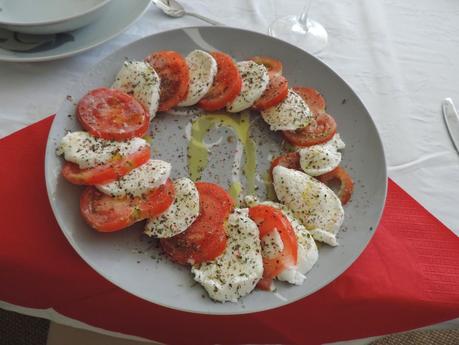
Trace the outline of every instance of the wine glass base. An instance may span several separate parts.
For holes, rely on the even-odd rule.
[[[306,28],[299,21],[299,17],[294,15],[289,16],[281,17],[276,20],[269,26],[268,31],[269,35],[286,41],[307,51],[312,54],[317,53],[324,49],[328,42],[328,34],[324,27],[319,23],[308,18]]]

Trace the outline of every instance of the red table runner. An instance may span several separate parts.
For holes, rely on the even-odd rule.
[[[389,181],[388,197],[382,220],[373,239],[361,256],[347,271],[329,285],[303,300],[271,311],[239,316],[208,316],[175,311],[142,300],[118,288],[93,271],[74,251],[61,232],[51,210],[46,192],[44,176],[44,155],[47,137],[52,116],[0,140],[0,180],[1,190],[0,207],[2,214],[0,237],[0,300],[22,306],[37,308],[52,308],[67,316],[101,328],[144,337],[167,343],[281,343],[310,344],[365,337],[402,331],[459,317],[459,239],[448,229],[393,182]]]

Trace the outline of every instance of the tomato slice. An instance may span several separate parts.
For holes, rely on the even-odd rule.
[[[168,257],[173,261],[182,265],[197,264],[215,259],[225,250],[227,241],[225,230],[223,223],[215,224],[203,222],[199,218],[184,232],[169,239],[160,239],[160,243],[162,248]]]
[[[212,52],[211,54],[216,60],[218,69],[212,86],[207,94],[202,98],[198,104],[198,106],[207,111],[212,111],[220,109],[224,107],[238,96],[242,87],[242,79],[236,65],[230,56],[221,52]]]
[[[111,162],[97,166],[92,168],[82,169],[76,164],[71,162],[66,162],[62,169],[62,174],[65,179],[74,184],[81,185],[93,185],[109,183],[116,180],[125,175],[135,168],[147,162],[150,158],[150,146],[145,146],[137,151],[127,156],[122,157],[117,155]]]
[[[263,276],[257,286],[261,289],[268,290],[270,289],[273,278],[280,274],[284,269],[297,264],[297,257],[298,245],[296,235],[290,223],[284,216],[281,211],[269,206],[264,205],[260,205],[249,208],[249,216],[258,226],[260,234],[260,239],[276,230],[278,232],[283,243],[283,249],[276,257],[263,257],[263,263],[264,269]]]
[[[182,233],[172,237],[160,240],[161,245],[166,254],[174,261],[180,264],[197,264],[214,259],[218,256],[225,250],[227,239],[224,224],[226,219],[234,207],[234,202],[230,195],[222,188],[215,184],[203,182],[197,182],[196,187],[198,191],[200,199],[200,214],[187,230]]]
[[[264,56],[254,56],[249,59],[259,64],[261,64],[265,66],[270,74],[271,75],[282,75],[283,66],[281,62],[281,61],[275,59],[270,57]]]
[[[276,158],[272,160],[271,165],[270,171],[272,177],[272,172],[275,167],[279,165],[290,169],[299,170],[301,171],[300,161],[300,157],[299,152],[295,151],[296,152],[290,152]]]
[[[84,219],[91,227],[100,232],[112,232],[120,230],[129,226],[141,220],[155,216],[163,212],[172,204],[175,195],[173,183],[169,180],[159,187],[152,190],[144,196],[140,197],[112,197],[102,193],[94,187],[90,186],[85,189],[80,198],[80,211]]]
[[[160,51],[151,54],[145,58],[145,62],[149,63],[159,75],[160,79],[160,98],[158,111],[166,111],[178,105],[181,101],[185,99],[187,95],[189,84],[189,71],[187,63],[184,57],[177,52],[173,51]]]
[[[140,103],[131,96],[119,90],[104,88],[99,88],[91,91],[84,96],[79,102],[77,106],[77,116],[82,126],[91,134],[97,137],[110,140],[123,140],[130,139],[137,136],[141,137],[145,135],[149,126],[149,114]]]
[[[309,107],[313,114],[317,115],[325,112],[326,103],[323,97],[316,89],[307,87],[293,87],[293,91],[302,97],[302,98],[306,103]]]
[[[336,123],[333,117],[327,113],[323,113],[314,116],[312,120],[308,126],[292,131],[282,131],[283,135],[287,141],[296,146],[305,147],[323,143],[329,141],[333,137],[336,132]]]
[[[167,179],[165,183],[156,188],[152,190],[147,194],[140,197],[134,197],[132,198],[139,201],[138,207],[143,218],[151,218],[157,216],[166,211],[173,202],[175,198],[175,191],[173,183],[170,179]]]
[[[275,106],[283,101],[288,95],[288,82],[286,78],[281,75],[270,74],[269,84],[268,84],[267,88],[259,99],[254,103],[254,108],[261,111],[269,108]]]
[[[353,192],[354,187],[354,183],[352,179],[345,169],[339,166],[333,170],[325,174],[321,175],[317,177],[320,181],[328,185],[329,185],[334,181],[338,181],[340,186],[338,193],[338,195],[341,201],[342,205],[345,205],[350,199]]]

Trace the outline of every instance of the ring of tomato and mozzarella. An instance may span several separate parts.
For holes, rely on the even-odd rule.
[[[153,189],[158,187],[166,182],[170,175],[171,167],[170,163],[160,160],[155,160],[151,159],[144,164],[134,169],[130,172],[117,180],[109,183],[96,185],[97,189],[102,192],[113,197],[126,196],[140,196]]]
[[[276,194],[279,200],[286,206],[291,209],[294,214],[311,233],[314,238],[319,241],[324,242],[332,246],[338,245],[336,235],[344,219],[344,213],[341,202],[334,192],[324,184],[312,177],[302,172],[280,166],[276,166],[273,170],[273,183]]]
[[[322,175],[331,171],[337,167],[341,161],[341,154],[338,150],[342,149],[346,146],[338,134],[335,134],[332,139],[325,143],[302,148],[299,150],[300,164],[302,170],[309,175],[314,176]]]
[[[117,157],[123,157],[136,152],[145,147],[150,147],[148,142],[141,138],[135,137],[131,139],[123,141],[119,141],[107,140],[95,137],[84,131],[68,132],[63,138],[57,150],[57,155],[64,155],[65,160],[76,164],[82,169],[94,167],[108,162]]]
[[[181,102],[178,105],[182,107],[195,105],[197,103],[207,94],[212,85],[217,72],[217,63],[213,56],[206,52],[201,50],[195,50],[189,53],[185,59],[189,69],[189,83],[187,97]]]
[[[122,68],[118,73],[112,86],[114,88],[122,91],[133,96],[138,101],[139,101],[150,114],[150,119],[153,119],[156,115],[158,108],[160,96],[160,78],[154,69],[147,63],[139,61],[125,61]]]
[[[306,229],[296,218],[292,211],[287,208],[286,206],[279,203],[268,201],[261,201],[257,198],[253,196],[246,196],[244,200],[247,206],[252,207],[258,205],[264,205],[272,207],[282,211],[283,214],[291,224],[296,234],[298,244],[297,265],[287,268],[276,277],[279,280],[288,282],[297,285],[301,285],[305,278],[305,274],[310,271],[318,259],[318,249],[316,244],[310,233]]]
[[[242,79],[242,87],[238,96],[226,106],[227,111],[232,112],[239,112],[249,108],[260,98],[267,87],[269,83],[269,77],[268,72],[265,66],[258,64],[253,61],[243,61],[236,64]]]
[[[307,105],[301,97],[293,91],[289,89],[287,98],[276,106],[261,111],[261,114],[264,120],[270,125],[270,129],[274,131],[281,130],[295,130],[307,126],[310,122],[312,118],[312,113]]]
[[[72,183],[95,186],[86,188],[83,194],[81,209],[87,222],[98,231],[118,231],[141,219],[148,219],[145,229],[147,235],[160,238],[163,250],[175,262],[192,265],[193,278],[204,286],[212,299],[223,302],[236,301],[256,287],[267,290],[272,287],[272,278],[300,285],[319,257],[315,239],[333,246],[337,245],[336,236],[344,216],[341,202],[325,184],[336,178],[341,181],[340,196],[345,204],[352,193],[352,180],[339,165],[344,144],[336,132],[336,123],[331,116],[325,113],[325,99],[313,88],[288,88],[287,80],[280,75],[253,61],[243,61],[236,64],[230,56],[220,52],[207,53],[196,49],[184,59],[179,53],[172,51],[155,52],[146,58],[147,62],[127,61],[119,72],[111,89],[101,88],[90,91],[78,104],[77,114],[82,126],[90,132],[77,132],[66,134],[57,150],[67,161],[62,170],[63,176]],[[234,205],[229,195],[219,186],[203,182],[194,183],[186,177],[173,182],[169,178],[171,165],[163,161],[150,159],[150,145],[141,138],[148,129],[149,117],[153,118],[158,110],[165,111],[175,106],[190,106],[196,104],[208,112],[225,108],[230,112],[238,112],[251,107],[257,108],[272,130],[282,130],[285,138],[299,150],[273,160],[272,171],[274,188],[279,199],[283,204],[259,200],[248,195],[245,200],[250,209],[236,209],[231,215]]]
[[[187,229],[196,219],[199,215],[199,194],[194,182],[187,178],[181,178],[175,181],[174,180],[175,195],[175,199],[172,205],[162,214],[154,218],[148,220],[145,227],[145,233],[149,236],[154,236],[160,238],[165,238],[172,237],[181,233]]]
[[[259,235],[257,224],[248,217],[248,209],[236,209],[233,213],[229,215],[225,227],[228,238],[227,246],[224,252],[214,260],[197,265],[192,267],[192,272],[194,279],[202,285],[208,293],[211,298],[217,301],[223,302],[227,301],[236,302],[239,298],[248,294],[253,290],[263,274],[263,265]]]

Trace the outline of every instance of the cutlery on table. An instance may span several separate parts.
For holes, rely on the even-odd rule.
[[[445,98],[442,102],[442,107],[443,117],[450,137],[457,152],[459,153],[459,116],[453,102],[451,98]]]
[[[153,3],[159,8],[167,15],[176,18],[182,17],[186,15],[192,16],[207,22],[213,25],[225,25],[221,23],[196,13],[185,11],[184,7],[179,3],[175,0],[152,0]]]

